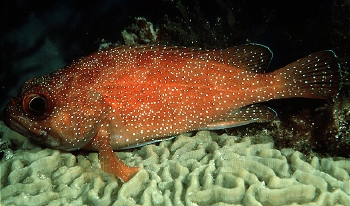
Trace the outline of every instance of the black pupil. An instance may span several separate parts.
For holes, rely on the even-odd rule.
[[[29,104],[29,108],[33,111],[38,113],[42,113],[41,114],[45,112],[46,110],[46,102],[44,98],[40,97],[36,97],[32,99]]]

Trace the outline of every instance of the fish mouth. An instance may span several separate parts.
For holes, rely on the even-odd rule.
[[[11,129],[23,135],[27,133],[27,129],[19,122],[14,119],[10,117],[8,118],[4,118],[3,120],[5,125]]]
[[[37,128],[33,128],[33,125],[28,121],[31,121],[23,117],[19,116],[6,115],[3,119],[5,125],[11,129],[24,136],[29,137],[36,139],[40,139],[47,138],[48,134],[43,130],[41,130]]]
[[[56,131],[48,129],[48,130],[42,128],[41,123],[34,120],[29,117],[16,105],[8,104],[4,111],[2,113],[2,119],[5,125],[16,132],[28,138],[34,142],[42,146],[47,147],[54,149],[59,149],[67,151],[72,151],[77,150],[84,146],[87,143],[81,140],[79,145],[79,139],[77,142],[71,141],[67,141],[67,138],[61,134]]]
[[[31,139],[36,142],[43,146],[47,146],[51,148],[61,149],[61,145],[59,141],[44,130],[34,127],[32,123],[28,123],[31,121],[21,116],[15,116],[7,115],[7,117],[3,118],[4,124],[11,129],[20,134]]]
[[[5,110],[2,115],[2,118],[5,125],[16,132],[32,140],[42,146],[48,147],[54,149],[60,149],[68,151],[73,151],[78,149],[80,148],[70,148],[63,144],[56,138],[44,130],[43,130],[35,126],[32,121],[23,114],[21,113],[17,114],[11,113]]]
[[[40,140],[44,138],[47,138],[48,135],[46,131],[40,129],[35,127],[31,121],[31,120],[27,118],[24,114],[20,112],[16,112],[15,108],[13,105],[9,104],[5,109],[2,114],[2,119],[5,125],[16,132],[26,137],[29,137],[35,139]]]

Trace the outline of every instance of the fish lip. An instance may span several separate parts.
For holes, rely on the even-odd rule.
[[[80,149],[78,148],[68,148],[67,150],[67,146],[60,144],[62,143],[58,140],[56,138],[46,131],[34,126],[30,119],[26,118],[23,113],[14,114],[5,110],[3,113],[2,118],[5,125],[16,132],[32,140],[42,146],[47,147],[54,149],[59,149],[67,151],[72,151]]]
[[[51,148],[59,148],[60,146],[60,142],[58,141],[52,136],[45,131],[37,128],[33,129],[27,129],[29,128],[33,128],[32,126],[26,118],[19,116],[14,116],[8,115],[8,117],[4,118],[4,122],[6,126],[7,126],[16,132],[35,141],[40,144],[40,145],[45,146],[45,145]]]
[[[20,115],[25,115],[22,113],[15,112],[18,104],[17,99],[14,97],[12,97],[10,103],[8,103],[2,113],[2,119],[5,125],[11,129],[24,136],[26,136],[28,133],[28,129],[24,126],[20,120]],[[23,118],[22,118],[23,120],[25,119]]]
[[[47,138],[48,136],[47,132],[38,128],[33,129],[33,124],[28,119],[23,117],[19,115],[9,114],[8,113],[4,115],[3,120],[4,124],[11,129],[20,134],[26,137],[29,137],[40,140],[40,139]]]
[[[28,135],[28,129],[23,125],[21,123],[18,118],[14,118],[13,116],[9,115],[8,115],[3,118],[3,120],[4,124],[11,129],[25,136],[27,133]]]

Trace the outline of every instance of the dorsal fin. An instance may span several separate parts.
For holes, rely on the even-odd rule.
[[[206,53],[204,53],[208,58],[213,59],[220,63],[237,68],[245,70],[252,71],[259,73],[263,73],[268,67],[273,55],[271,51],[268,47],[262,45],[256,44],[247,44],[243,45],[237,46],[221,50],[214,50],[213,52],[209,51]]]
[[[160,46],[139,46],[133,47],[127,46],[117,47],[119,52],[122,48],[125,51],[133,50],[139,53],[152,52],[152,53],[157,52],[170,54],[174,54],[180,57],[184,58],[195,59],[198,61],[204,61],[214,63],[223,64],[232,67],[239,68],[243,70],[253,71],[259,73],[263,73],[268,67],[273,55],[271,51],[268,47],[258,44],[246,44],[223,49],[210,50],[206,50],[199,48],[189,48],[177,46],[172,47]]]

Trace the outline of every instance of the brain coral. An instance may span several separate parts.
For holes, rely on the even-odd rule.
[[[48,149],[42,149],[31,144],[15,133],[8,130],[1,124],[1,129],[4,133],[1,143],[4,156],[1,161],[1,202],[5,205],[337,205],[347,205],[350,201],[350,160],[312,157],[308,159],[301,153],[290,149],[276,150],[272,139],[266,132],[255,136],[240,138],[224,134],[220,135],[206,131],[201,131],[191,138],[188,134],[180,135],[173,140],[161,142],[158,146],[153,144],[145,146],[132,152],[117,152],[118,156],[130,165],[137,165],[141,168],[138,174],[128,182],[123,184],[117,179],[101,171],[97,153],[75,154]],[[13,142],[20,144],[22,148],[12,151],[4,148],[4,144]]]

